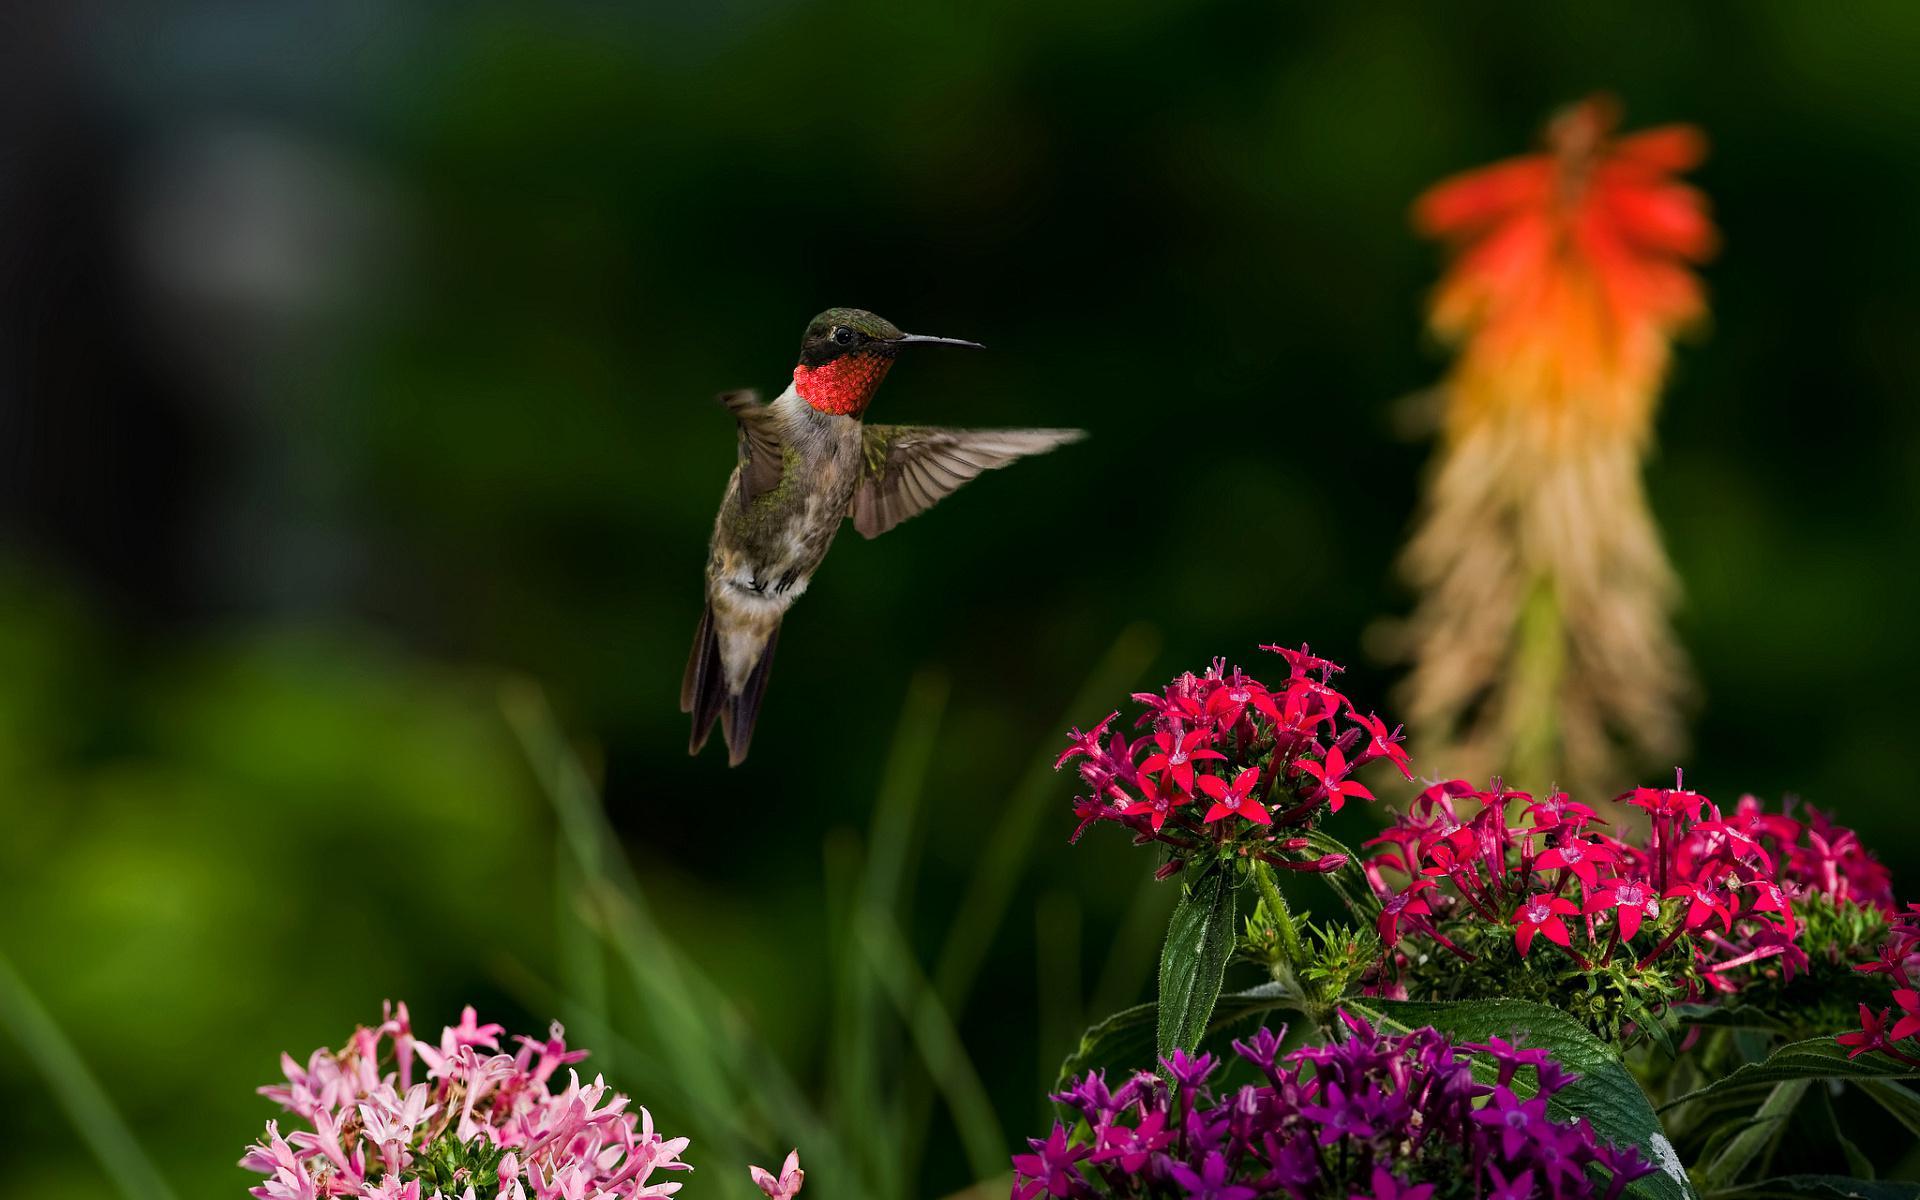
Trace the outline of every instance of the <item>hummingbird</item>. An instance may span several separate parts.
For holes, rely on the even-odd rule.
[[[705,570],[705,603],[683,679],[680,708],[693,716],[689,752],[698,754],[718,719],[734,766],[745,760],[783,617],[807,587],[846,518],[869,540],[928,508],[980,473],[1085,437],[1078,429],[964,429],[864,423],[865,410],[899,354],[908,347],[938,345],[983,348],[977,342],[905,333],[873,312],[835,307],[816,316],[806,328],[790,385],[768,405],[752,390],[723,393],[718,399],[737,422],[738,455],[716,519]]]

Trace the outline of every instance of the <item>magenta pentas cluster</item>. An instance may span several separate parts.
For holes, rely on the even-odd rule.
[[[1872,1052],[1882,1053],[1920,1069],[1920,904],[1909,904],[1906,910],[1893,917],[1885,939],[1873,961],[1856,966],[1857,972],[1882,978],[1891,990],[1889,1005],[1876,1008],[1862,1002],[1859,1007],[1860,1029],[1839,1035],[1838,1041],[1849,1048],[1849,1058]]]
[[[1283,1195],[1300,1200],[1453,1200],[1531,1200],[1618,1196],[1628,1184],[1654,1170],[1635,1149],[1608,1144],[1584,1121],[1560,1121],[1548,1112],[1548,1098],[1574,1079],[1542,1050],[1518,1048],[1495,1038],[1485,1045],[1457,1044],[1430,1027],[1388,1037],[1344,1011],[1345,1040],[1279,1054],[1283,1034],[1264,1029],[1233,1049],[1260,1077],[1233,1089],[1210,1086],[1220,1064],[1208,1053],[1192,1059],[1177,1050],[1157,1074],[1139,1073],[1113,1090],[1100,1072],[1085,1075],[1053,1099],[1080,1112],[1085,1125],[1056,1125],[1049,1138],[1029,1140],[1032,1153],[1015,1156],[1012,1198],[1252,1200]],[[1474,1060],[1488,1060],[1498,1069],[1492,1084],[1475,1080]]]
[[[1496,994],[1589,1006],[1581,1014],[1595,1030],[1615,1037],[1664,1001],[1705,999],[1738,991],[1758,979],[1792,980],[1810,961],[1799,939],[1797,903],[1815,895],[1856,911],[1890,904],[1887,874],[1850,832],[1811,810],[1805,820],[1766,811],[1748,796],[1729,814],[1676,778],[1676,787],[1636,789],[1619,800],[1645,813],[1644,837],[1613,837],[1595,810],[1560,793],[1537,799],[1499,784],[1481,789],[1458,779],[1431,786],[1370,845],[1384,848],[1365,868],[1383,904],[1378,929],[1387,949],[1375,989],[1392,994]],[[1559,960],[1559,968],[1519,970],[1542,941]],[[1609,974],[1612,987],[1591,988],[1583,977]],[[1556,995],[1554,984],[1574,984],[1578,1000]]]
[[[1162,874],[1170,876],[1194,856],[1234,851],[1286,869],[1329,871],[1345,864],[1342,855],[1308,855],[1305,833],[1325,811],[1337,812],[1350,799],[1373,800],[1372,793],[1352,775],[1366,763],[1385,758],[1412,779],[1399,727],[1390,728],[1375,714],[1364,715],[1329,682],[1342,668],[1301,646],[1298,651],[1278,646],[1260,647],[1281,656],[1290,671],[1284,683],[1272,687],[1218,658],[1204,674],[1183,673],[1158,693],[1138,693],[1133,698],[1144,706],[1133,739],[1111,728],[1121,715],[1116,711],[1086,733],[1075,728],[1055,768],[1074,760],[1088,791],[1075,798],[1076,840],[1095,822],[1113,822],[1133,831],[1139,843],[1162,843],[1172,855]]]
[[[573,1067],[587,1052],[568,1048],[557,1023],[546,1038],[517,1037],[512,1051],[501,1048],[501,1025],[479,1023],[471,1006],[433,1042],[415,1039],[403,1004],[389,1007],[379,1026],[358,1028],[342,1050],[317,1049],[304,1064],[283,1054],[286,1083],[259,1089],[307,1126],[285,1134],[270,1120],[263,1139],[248,1150],[240,1165],[268,1177],[250,1193],[261,1200],[321,1200],[333,1196],[367,1200],[627,1200],[672,1195],[681,1185],[665,1176],[691,1169],[677,1158],[689,1142],[657,1134],[647,1110],[630,1111],[628,1098],[611,1090],[600,1077],[584,1085]]]

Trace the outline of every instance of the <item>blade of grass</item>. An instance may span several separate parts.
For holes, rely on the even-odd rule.
[[[49,1090],[83,1140],[127,1200],[173,1200],[174,1195],[84,1061],[5,956],[0,953],[0,1020],[41,1074]]]
[[[1152,976],[1171,911],[1180,894],[1178,886],[1138,886],[1123,918],[1095,987],[1090,1012],[1096,1019],[1130,1006],[1138,1000],[1143,983]]]
[[[1791,1079],[1777,1084],[1755,1114],[1752,1123],[1727,1142],[1705,1170],[1705,1190],[1718,1190],[1732,1185],[1749,1164],[1759,1157],[1764,1162],[1779,1139],[1786,1131],[1788,1119],[1808,1090],[1811,1081],[1804,1079]]]
[[[841,951],[836,955],[837,993],[829,1057],[841,1130],[849,1144],[865,1146],[879,1195],[906,1194],[894,1130],[886,1128],[898,1119],[897,1107],[881,1103],[880,1065],[888,1056],[891,1027],[881,1019],[874,972],[853,931],[867,913],[892,913],[904,909],[918,853],[921,802],[949,690],[944,673],[924,668],[911,680],[885,764],[872,820],[871,842],[856,894],[835,905],[834,917],[851,922],[832,932]],[[829,874],[853,879],[861,858],[857,840],[849,835],[830,844]]]
[[[572,753],[537,687],[522,682],[502,689],[502,707],[555,813],[563,837],[583,878],[579,891],[608,946],[623,963],[677,1081],[710,1113],[736,1113],[749,1098],[763,1106],[775,1125],[809,1142],[826,1175],[842,1166],[845,1155],[809,1107],[776,1055],[754,1037],[724,991],[707,979],[665,935],[648,906],[631,865],[606,821],[597,795],[577,757]],[[722,1136],[733,1136],[737,1120],[719,1122]],[[730,1153],[743,1156],[749,1148],[738,1145]]]
[[[968,1056],[952,1021],[891,920],[871,911],[861,923],[862,941],[871,963],[908,1029],[925,1066],[950,1113],[976,1178],[991,1178],[1006,1167],[1006,1139],[981,1081]]]
[[[569,1018],[576,1021],[585,1015],[602,1028],[607,1026],[608,1007],[606,966],[599,936],[588,925],[583,913],[580,898],[570,883],[572,860],[570,848],[555,842],[554,914],[561,993],[570,998],[575,1014]]]
[[[678,1078],[713,1111],[726,1111],[729,1090],[716,1063],[717,1040],[711,1037],[707,1017],[694,1000],[678,957],[655,924],[623,856],[610,845],[597,796],[579,761],[567,745],[537,687],[522,685],[505,690],[502,705],[537,779],[550,800],[592,910],[597,911],[616,954],[624,959],[636,991],[649,1002],[641,1006]],[[616,894],[625,901],[619,914],[609,911],[607,899]]]
[[[952,1020],[958,1021],[991,941],[1000,927],[1029,860],[1041,817],[1048,811],[1047,794],[1054,786],[1052,738],[1038,747],[1028,769],[1014,789],[959,901],[933,976],[936,996]],[[1095,667],[1055,725],[1061,731],[1077,719],[1092,723],[1095,711],[1129,688],[1158,652],[1160,636],[1149,624],[1137,623],[1124,629]],[[902,1101],[902,1157],[909,1179],[917,1171],[926,1132],[927,1094],[909,1083]]]
[[[593,1047],[593,1061],[606,1069],[610,1078],[643,1078],[668,1081],[672,1077],[660,1060],[646,1052],[610,1025],[567,996],[513,955],[502,953],[494,956],[491,971],[494,980],[529,1012],[560,1011],[571,1036],[580,1044]],[[697,1102],[687,1096],[689,1104]]]
[[[911,682],[902,710],[900,723],[888,755],[873,819],[864,898],[869,906],[886,911],[904,909],[917,859],[919,820],[926,782],[950,687],[944,673],[929,669],[920,671]]]
[[[826,1066],[828,1109],[832,1122],[857,1160],[870,1194],[880,1196],[897,1194],[898,1163],[884,1138],[848,1136],[884,1110],[877,1100],[878,1071],[855,1055],[872,1048],[856,1029],[839,1028],[854,1021],[854,1002],[848,992],[864,988],[870,973],[863,965],[864,954],[857,931],[862,855],[859,836],[848,828],[830,832],[823,845],[828,941],[833,990],[831,1044],[837,1049],[828,1055]]]
[[[1040,1061],[1063,1057],[1077,1043],[1084,1025],[1081,990],[1081,938],[1083,919],[1079,903],[1074,893],[1052,889],[1042,895],[1035,909],[1035,935]],[[1036,1095],[1051,1091],[1057,1072],[1052,1069],[1042,1069]]]
[[[1052,746],[1060,740],[1056,735],[1040,748],[1010,798],[977,864],[943,948],[935,974],[937,992],[945,1009],[958,1018],[992,939],[999,928],[1029,858],[1040,820],[1048,812],[1059,811],[1046,803],[1054,778]],[[1137,624],[1124,629],[1055,725],[1061,732],[1077,718],[1090,723],[1136,680],[1158,652],[1159,636],[1150,625]]]

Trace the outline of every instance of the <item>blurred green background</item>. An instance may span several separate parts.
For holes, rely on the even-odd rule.
[[[1680,626],[1704,686],[1687,780],[1716,796],[1801,794],[1863,829],[1909,889],[1920,872],[1909,812],[1920,468],[1920,10],[1909,4],[1289,5],[1247,2],[598,4],[413,6],[169,1],[12,7],[0,30],[0,948],[78,1049],[180,1196],[238,1195],[279,1052],[335,1043],[394,996],[434,1029],[467,1002],[530,1032],[556,1014],[544,981],[581,974],[556,926],[554,817],[497,702],[502,679],[538,682],[581,747],[658,921],[811,1092],[835,1077],[828,879],[856,860],[912,679],[942,712],[901,845],[925,848],[900,919],[912,957],[932,967],[1017,784],[1054,745],[1062,714],[1124,628],[1141,621],[1125,681],[1071,719],[1095,721],[1129,689],[1268,640],[1306,641],[1350,664],[1349,692],[1384,708],[1393,673],[1364,655],[1366,628],[1409,605],[1391,574],[1428,448],[1397,433],[1397,401],[1435,381],[1445,361],[1419,334],[1436,256],[1407,231],[1408,201],[1442,175],[1524,149],[1552,106],[1602,87],[1623,97],[1631,126],[1690,119],[1713,139],[1703,172],[1726,243],[1708,272],[1715,324],[1677,357],[1648,484],[1688,595]],[[991,347],[904,362],[878,398],[876,420],[1087,426],[1090,442],[992,477],[881,541],[845,538],[789,623],[751,760],[688,759],[675,689],[698,612],[700,563],[734,440],[714,391],[783,385],[807,317],[841,303]],[[1107,830],[1070,849],[1065,778],[1037,791],[1036,849],[994,864],[1015,886],[957,1030],[1009,1138],[1041,1128],[1041,1079],[1090,1008],[1138,993],[1158,943],[1122,931],[1149,865]],[[0,1038],[8,1195],[92,1198],[108,1183],[11,1039]],[[742,1172],[640,1053],[612,1058],[667,1131],[693,1133],[696,1195]],[[945,1195],[974,1176],[939,1105],[923,1166],[900,1194]],[[750,1133],[769,1164],[803,1134],[770,1118]],[[896,1037],[876,1071],[913,1059]]]

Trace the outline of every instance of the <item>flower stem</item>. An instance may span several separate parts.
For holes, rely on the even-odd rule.
[[[1285,984],[1297,984],[1297,973],[1305,964],[1305,956],[1298,930],[1283,895],[1279,889],[1274,871],[1267,863],[1256,860],[1250,864],[1250,870],[1264,906],[1273,922],[1286,962],[1287,979],[1278,980]]]

